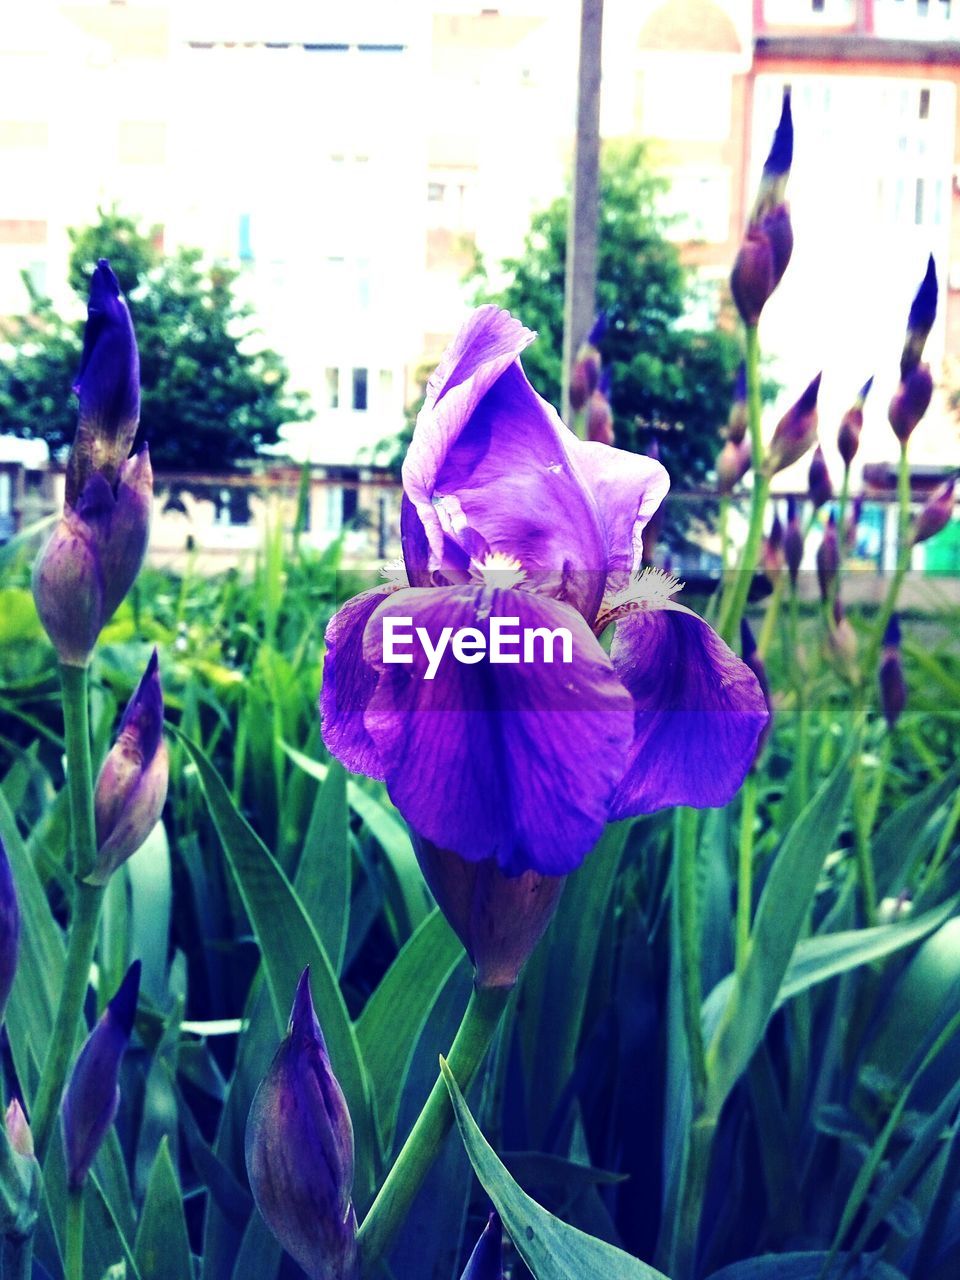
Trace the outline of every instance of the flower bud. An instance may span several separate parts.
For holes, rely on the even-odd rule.
[[[715,465],[718,491],[722,494],[729,494],[750,468],[752,453],[749,443],[745,440],[735,443],[729,439],[720,451]]]
[[[487,1224],[474,1249],[461,1276],[461,1280],[503,1280],[502,1247],[502,1226],[499,1217],[495,1212],[491,1212]]]
[[[907,691],[900,651],[901,636],[898,615],[894,612],[889,620],[883,638],[883,646],[878,674],[880,690],[880,705],[889,729],[893,728],[903,711],[907,700]]]
[[[762,562],[764,571],[770,579],[774,580],[781,571],[784,565],[784,528],[775,510],[769,532],[764,541],[762,555]]]
[[[571,374],[569,393],[570,405],[574,412],[579,412],[585,407],[598,385],[601,366],[601,357],[598,346],[606,332],[607,322],[606,313],[599,313],[586,340],[580,345]]]
[[[759,218],[783,203],[788,179],[792,164],[794,141],[790,89],[785,87],[782,97],[781,113],[770,150],[764,164],[754,211],[754,220]]]
[[[952,478],[936,490],[922,509],[914,524],[912,542],[915,545],[939,534],[952,521],[956,478]]]
[[[917,364],[901,381],[890,403],[888,414],[890,424],[901,443],[906,443],[915,428],[926,412],[932,398],[933,382],[931,371],[927,364]]]
[[[840,558],[835,516],[831,513],[820,545],[816,554],[816,567],[821,599],[825,601],[829,598],[832,586],[837,577]]]
[[[816,511],[833,497],[833,487],[821,446],[817,445],[812,458],[808,475],[808,492],[813,507]]]
[[[743,661],[755,676],[762,692],[767,707],[768,717],[758,741],[754,763],[755,767],[769,738],[773,724],[773,707],[765,664],[760,654],[749,622],[743,616],[740,626],[741,649]]]
[[[730,288],[737,309],[744,324],[751,327],[758,323],[763,308],[773,291],[776,283],[773,250],[770,238],[761,226],[752,223],[748,228],[735,259],[730,278]]]
[[[80,1190],[93,1161],[115,1117],[119,1102],[119,1076],[123,1055],[128,1045],[134,1024],[140,980],[140,961],[134,961],[119,988],[82,1047],[62,1099],[61,1116],[69,1189]]]
[[[873,382],[872,375],[861,389],[855,402],[844,415],[839,428],[837,442],[840,454],[846,468],[849,468],[858,450],[863,421],[863,408]]]
[[[748,427],[748,415],[746,373],[745,363],[741,361],[737,372],[734,398],[727,423],[726,434],[726,439],[734,444],[738,444],[745,439]]]
[[[33,1139],[20,1101],[15,1096],[8,1105],[5,1115],[4,1132],[0,1136],[0,1233],[15,1240],[26,1239],[34,1229],[38,1214],[41,1181],[39,1165],[35,1157]]]
[[[770,243],[773,269],[773,290],[779,285],[791,258],[794,240],[792,225],[787,204],[780,204],[764,217],[761,226]]]
[[[247,1122],[245,1145],[247,1171],[255,1203],[273,1235],[312,1280],[357,1280],[359,1273],[356,1242],[356,1218],[351,1198],[354,1170],[354,1143],[352,1126],[345,1098],[332,1070],[324,1039],[313,1006],[307,969],[299,979],[288,1030],[254,1098]]]
[[[587,439],[609,445],[614,444],[614,433],[613,418],[610,400],[611,381],[609,370],[604,370],[600,376],[599,384],[590,396],[587,405]]]
[[[900,364],[901,379],[906,381],[907,375],[917,367],[921,359],[925,343],[934,323],[937,308],[938,288],[935,263],[931,253],[928,259],[926,272],[912,303],[908,318],[907,331]]]
[[[78,427],[67,465],[66,498],[68,504],[75,505],[92,474],[101,474],[112,488],[131,449],[138,425],[140,406],[139,359],[131,317],[108,259],[100,259],[92,276],[80,368],[73,388],[79,399]]]
[[[556,910],[566,877],[544,876],[532,870],[508,878],[500,869],[494,857],[471,863],[450,851],[440,848],[413,832],[413,844],[422,873],[440,909],[460,939],[475,969],[475,983],[478,988],[513,987],[523,966],[547,928]]]
[[[834,600],[833,609],[833,624],[828,631],[828,641],[833,658],[841,674],[852,683],[857,683],[859,679],[857,660],[858,644],[856,634],[845,614],[839,597]]]
[[[804,545],[803,532],[797,509],[796,501],[792,498],[788,498],[787,524],[784,536],[784,554],[789,573],[792,586],[796,588],[798,576],[803,557]]]
[[[87,664],[104,621],[102,571],[92,529],[78,512],[68,506],[36,560],[33,571],[32,588],[39,619],[58,654],[60,662],[66,665],[82,667]]]
[[[2,1023],[7,1003],[14,981],[18,960],[21,918],[15,883],[7,854],[2,839],[0,839],[0,1023]]]
[[[95,812],[98,849],[96,865],[88,878],[89,883],[105,884],[112,873],[141,846],[159,821],[166,798],[169,774],[168,749],[162,735],[163,705],[157,653],[154,649],[145,673],[124,712],[117,740],[102,766],[95,789]]]
[[[818,373],[797,401],[781,419],[774,431],[764,465],[765,472],[769,477],[799,460],[813,444],[817,433],[817,402],[822,374]]]

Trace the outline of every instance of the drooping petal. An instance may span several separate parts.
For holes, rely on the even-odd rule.
[[[419,518],[429,553],[428,569],[443,569],[448,551],[445,538],[463,546],[468,533],[493,551],[516,557],[530,576],[559,575],[556,593],[589,616],[599,602],[598,574],[605,562],[603,535],[596,507],[572,458],[569,443],[573,437],[552,408],[535,393],[520,367],[518,356],[533,336],[508,313],[486,306],[473,313],[433,377],[403,468],[403,487]],[[410,532],[404,547],[415,545]]]
[[[559,601],[522,590],[477,586],[400,591],[371,616],[363,639],[366,662],[380,674],[362,721],[380,759],[391,799],[413,828],[428,840],[473,862],[492,857],[509,876],[531,870],[557,876],[575,869],[598,838],[622,772],[633,721],[632,704],[607,657],[580,615]],[[552,646],[553,662],[544,661],[544,643],[537,641],[533,661],[491,662],[491,632],[505,625],[512,635],[531,628],[564,629],[570,635],[568,663],[559,640]],[[429,680],[427,652],[412,628],[422,628],[434,649],[444,628],[476,627],[481,660],[467,665],[447,649]],[[408,624],[389,623],[413,638],[404,648],[410,663],[386,662],[387,620],[408,619]]]
[[[343,605],[328,624],[325,636],[326,647],[320,702],[322,736],[327,749],[351,771],[382,780],[384,773],[378,750],[364,726],[364,714],[377,682],[378,672],[365,661],[363,653],[363,635],[367,622],[394,587],[385,584],[359,594]]]
[[[642,562],[642,531],[666,496],[670,486],[669,476],[663,465],[651,457],[609,447],[604,444],[573,439],[572,445],[575,461],[595,500],[600,516],[606,547],[606,590],[620,590],[628,577]]]
[[[683,607],[669,602],[664,608],[630,613],[618,623],[611,651],[612,663],[634,700],[634,734],[623,779],[614,800],[611,818],[620,818],[676,805],[700,808],[725,805],[735,794],[754,759],[760,735],[769,717],[763,693],[753,673],[703,620]]]

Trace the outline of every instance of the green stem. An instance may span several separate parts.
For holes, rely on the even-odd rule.
[[[788,576],[787,571],[782,568],[777,572],[773,593],[769,601],[757,642],[757,649],[760,659],[765,660],[769,651],[778,618],[786,580]]]
[[[96,858],[96,835],[93,802],[93,781],[88,716],[88,669],[60,665],[64,715],[68,789],[70,802],[74,873],[77,877],[62,986],[51,1039],[32,1112],[35,1147],[41,1164],[46,1156],[56,1111],[75,1045],[96,944],[103,889],[83,883]]]
[[[735,942],[736,974],[742,974],[749,948],[752,908],[752,878],[755,824],[757,804],[757,775],[752,769],[745,779],[742,791],[742,804],[737,887],[737,905]]]
[[[705,1195],[714,1135],[716,1130],[716,1120],[702,1115],[691,1127],[679,1212],[678,1229],[672,1261],[667,1273],[675,1280],[692,1280],[696,1273],[697,1250],[703,1201]]]
[[[385,1255],[396,1232],[405,1220],[453,1122],[453,1115],[448,1093],[442,1078],[438,1077],[424,1106],[357,1234],[363,1277],[373,1277],[381,1258]],[[462,1091],[466,1092],[491,1043],[511,993],[507,988],[474,989],[447,1058],[448,1063]]]
[[[953,804],[937,843],[935,850],[928,867],[923,877],[917,896],[922,897],[932,884],[949,849],[955,832],[960,820],[960,788],[955,794]]]
[[[910,564],[912,546],[910,539],[910,503],[911,499],[910,478],[907,443],[902,442],[898,478],[898,552],[897,565],[876,623],[865,664],[865,670],[868,676],[875,671],[886,628],[895,609],[901,585]]]
[[[66,1233],[65,1280],[83,1280],[84,1207],[82,1190],[73,1190],[68,1193],[67,1208]]]
[[[698,814],[694,809],[680,808],[676,812],[676,857],[675,865],[677,905],[677,920],[684,1023],[689,1059],[694,1119],[701,1112],[706,1097],[707,1087],[706,1059],[701,1017],[702,996],[701,963],[697,879],[697,850]]]
[[[763,531],[763,519],[770,488],[770,478],[762,471],[763,457],[759,368],[759,345],[756,325],[746,328],[746,374],[748,397],[748,421],[751,440],[754,481],[747,538],[736,570],[725,593],[720,613],[719,632],[729,645],[736,636],[748,596],[754,570],[758,560]]]
[[[857,752],[852,784],[854,801],[853,806],[855,853],[865,923],[869,926],[877,925],[876,896],[876,884],[870,838],[872,825],[870,821],[862,762],[863,753],[862,744]]]

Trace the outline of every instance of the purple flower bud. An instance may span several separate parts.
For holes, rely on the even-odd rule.
[[[1,838],[0,840],[0,1023],[2,1023],[6,1006],[14,981],[18,960],[21,918],[15,883],[7,854]]]
[[[780,420],[775,429],[764,465],[765,472],[769,477],[799,460],[811,446],[816,438],[818,421],[817,402],[822,374],[818,373],[797,401]]]
[[[833,498],[833,487],[822,449],[818,444],[812,458],[808,475],[808,488],[809,496],[815,511]]]
[[[880,693],[880,705],[889,728],[893,728],[906,706],[907,692],[900,651],[901,636],[898,615],[894,612],[889,620],[883,639],[883,646],[878,674]]]
[[[952,521],[956,480],[955,476],[936,490],[922,509],[914,524],[912,540],[914,545],[937,535]]]
[[[804,538],[795,500],[789,497],[788,502],[788,515],[787,524],[784,536],[784,553],[792,585],[796,587],[799,571],[803,558]]]
[[[785,180],[789,173],[792,165],[794,138],[790,92],[789,88],[785,88],[782,97],[781,113],[769,153],[763,168],[763,181],[774,181]]]
[[[312,1280],[357,1280],[356,1218],[351,1198],[354,1170],[354,1139],[347,1103],[332,1070],[324,1039],[312,1004],[308,969],[299,980],[287,1033],[254,1097],[247,1123],[245,1148],[248,1176],[256,1205],[274,1236]]]
[[[889,421],[898,439],[903,443],[907,441],[929,406],[933,389],[933,378],[928,364],[917,364],[901,381],[890,403],[888,414]]]
[[[499,1217],[495,1212],[491,1212],[487,1224],[474,1249],[461,1276],[461,1280],[503,1280],[502,1247],[502,1226]]]
[[[611,380],[609,370],[605,370],[601,373],[598,386],[591,395],[587,404],[587,438],[592,441],[612,445],[614,441],[613,417],[610,401]]]
[[[154,649],[146,670],[124,713],[117,740],[107,757],[98,777],[95,792],[95,810],[98,850],[96,865],[88,878],[89,883],[105,884],[113,872],[142,845],[159,820],[166,798],[169,774],[168,750],[162,736],[163,704],[157,653]]]
[[[100,630],[127,594],[142,564],[148,542],[153,480],[147,448],[120,465],[116,495],[101,472],[91,474],[74,506],[68,503],[61,518],[34,565],[33,592],[40,619],[61,660],[65,665],[86,666]]]
[[[775,579],[784,566],[784,530],[778,514],[775,510],[769,532],[764,541],[762,555],[762,560],[764,571],[771,579]]]
[[[863,421],[863,407],[873,381],[872,375],[861,389],[854,403],[842,418],[838,433],[838,449],[845,466],[849,468],[858,450]]]
[[[750,468],[752,457],[750,445],[744,439],[737,443],[729,439],[723,446],[715,464],[718,491],[722,494],[729,494]]]
[[[766,302],[772,294],[776,282],[773,249],[770,238],[761,226],[750,224],[739,249],[731,272],[730,285],[732,295],[743,323],[748,326],[755,326]]]
[[[139,359],[133,327],[128,308],[120,293],[119,284],[107,259],[100,259],[92,277],[80,368],[73,388],[79,398],[78,426],[67,467],[66,500],[74,506],[92,474],[101,473],[112,487],[131,448],[138,426],[140,403]]]
[[[12,1147],[17,1154],[26,1158],[35,1157],[34,1142],[32,1132],[20,1101],[17,1097],[13,1097],[8,1105],[5,1114],[5,1126],[7,1137]]]
[[[119,1076],[122,1059],[132,1034],[140,982],[140,961],[135,961],[130,967],[121,985],[83,1045],[64,1093],[61,1108],[61,1117],[69,1188],[77,1191],[83,1184],[92,1163],[115,1117],[119,1102]]]
[[[475,983],[479,988],[513,987],[523,966],[551,921],[567,878],[560,876],[546,876],[530,869],[517,876],[505,876],[493,857],[473,863],[437,846],[413,833],[413,845],[424,877],[440,909],[460,939],[475,968]]]
[[[577,353],[572,371],[569,392],[570,405],[574,412],[579,412],[585,407],[598,385],[602,361],[598,346],[606,331],[607,322],[605,313],[601,313],[596,319],[588,337],[581,345]]]
[[[734,398],[727,423],[726,434],[727,440],[738,445],[745,437],[748,427],[748,416],[746,374],[745,364],[741,362],[738,368],[735,386]]]
[[[772,256],[773,272],[773,290],[777,287],[781,281],[792,255],[794,241],[792,225],[787,205],[781,203],[763,218],[761,226],[770,243]]]
[[[816,564],[818,581],[822,600],[826,601],[829,597],[832,585],[837,578],[840,558],[835,516],[831,513],[820,545],[816,554]]]
[[[937,308],[938,288],[935,263],[931,253],[924,277],[912,303],[908,319],[907,331],[900,365],[901,379],[905,380],[910,372],[919,364],[925,343],[934,323]]]
[[[744,616],[740,625],[741,651],[744,662],[753,673],[761,689],[768,711],[768,718],[758,741],[754,768],[769,737],[773,724],[773,706],[765,664],[758,650],[752,629]]]
[[[104,620],[102,572],[93,530],[78,512],[68,506],[34,564],[32,589],[39,618],[62,663],[81,667],[87,664]]]

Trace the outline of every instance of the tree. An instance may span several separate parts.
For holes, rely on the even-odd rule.
[[[141,427],[134,448],[148,441],[154,465],[161,469],[227,469],[256,455],[264,445],[276,443],[282,425],[310,418],[305,395],[288,391],[286,367],[278,354],[258,346],[249,308],[237,302],[232,289],[237,273],[219,265],[203,267],[200,250],[180,248],[170,257],[159,250],[156,235],[142,232],[135,221],[114,211],[101,211],[97,225],[71,232],[70,285],[85,302],[90,275],[98,258],[108,257],[128,300],[140,349],[142,393]],[[24,277],[30,296],[30,314],[14,323],[5,335],[13,354],[0,359],[0,430],[27,437],[44,439],[55,453],[72,441],[76,419],[75,401],[70,390],[79,362],[83,321],[69,322],[59,317],[49,299],[40,296]]]
[[[618,447],[646,453],[654,441],[677,489],[699,485],[712,468],[721,443],[719,433],[728,416],[741,346],[732,334],[719,330],[705,332],[692,329],[684,320],[695,286],[674,245],[666,239],[667,222],[658,212],[657,201],[665,186],[646,166],[643,144],[606,144],[601,157],[600,218],[597,295],[598,311],[606,312],[609,326],[599,348],[612,377],[612,403]],[[540,336],[523,355],[524,368],[537,390],[555,405],[560,398],[565,250],[569,201],[565,195],[534,216],[521,256],[502,263],[503,287],[492,288],[482,262],[476,272],[477,298],[507,307]]]

